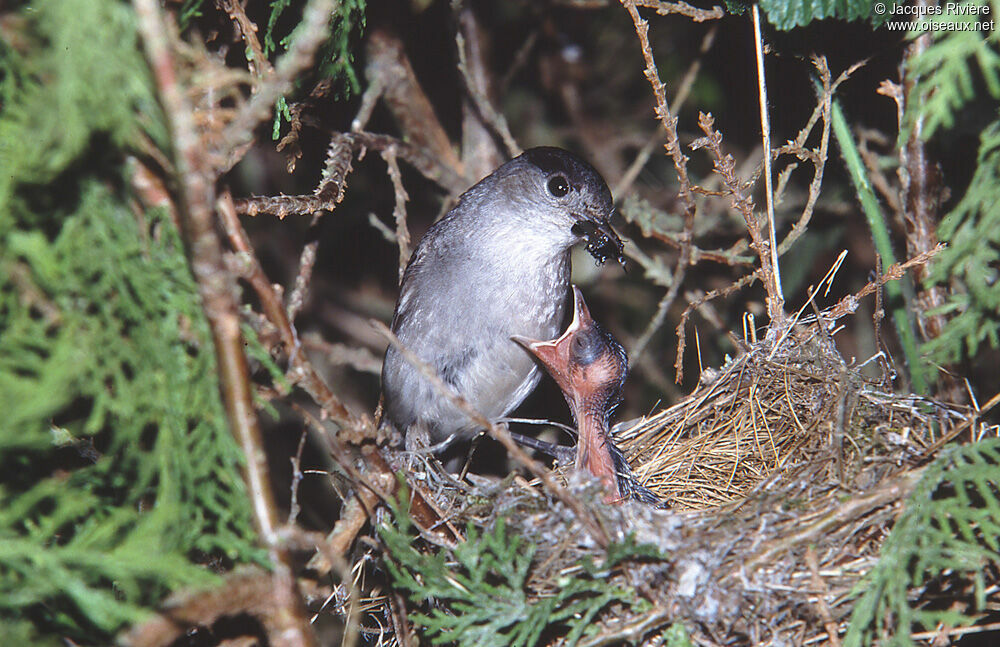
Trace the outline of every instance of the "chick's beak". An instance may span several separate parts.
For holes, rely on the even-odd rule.
[[[575,386],[571,373],[570,346],[575,335],[580,331],[591,325],[593,321],[589,311],[580,291],[577,287],[573,285],[574,301],[574,314],[572,322],[561,336],[556,339],[548,341],[535,340],[521,336],[513,336],[512,339],[523,346],[539,359],[564,393],[571,393]]]

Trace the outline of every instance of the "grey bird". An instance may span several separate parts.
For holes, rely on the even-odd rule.
[[[588,250],[600,264],[610,256],[624,265],[621,241],[608,223],[614,207],[609,187],[597,171],[580,157],[556,147],[533,148],[501,166],[462,195],[453,210],[429,229],[416,248],[405,271],[391,327],[400,342],[436,371],[439,377],[489,420],[501,419],[519,405],[536,386],[542,374],[531,354],[512,339],[513,335],[545,340],[557,336],[563,321],[570,284],[570,250],[575,244],[586,241]],[[413,437],[437,443],[474,436],[479,427],[441,393],[391,345],[385,356],[382,373],[385,419],[414,446]]]

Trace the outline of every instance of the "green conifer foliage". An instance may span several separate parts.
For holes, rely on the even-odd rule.
[[[881,551],[880,560],[855,591],[858,596],[844,643],[845,647],[859,647],[876,643],[884,646],[911,647],[915,644],[910,632],[917,630],[931,630],[940,623],[956,626],[970,624],[973,618],[953,608],[911,607],[909,597],[913,589],[938,583],[949,575],[965,576],[972,582],[976,603],[975,612],[983,612],[985,605],[985,570],[1000,563],[1000,498],[996,478],[1000,456],[1000,439],[990,438],[969,445],[949,447],[927,468]]]
[[[213,581],[213,571],[200,564],[211,560],[244,561],[258,557],[239,468],[240,453],[228,432],[218,390],[213,346],[177,232],[166,214],[142,210],[128,193],[126,152],[142,135],[163,142],[163,128],[128,5],[108,0],[42,2],[23,12],[31,42],[0,43],[0,364],[0,635],[18,636],[21,644],[39,644],[63,635],[85,644],[105,644],[126,623],[137,621],[173,587]]]
[[[1000,279],[1000,211],[996,208],[1000,200],[1000,122],[1000,117],[981,132],[976,170],[966,192],[940,223],[938,237],[950,246],[933,261],[927,283],[950,285],[948,301],[938,312],[946,313],[950,319],[939,337],[926,344],[924,350],[937,362],[954,362],[964,357],[974,357],[984,341],[994,348],[1000,346],[1000,291],[996,284]],[[987,95],[995,100],[1000,99],[1000,34],[996,31],[965,31],[935,30],[930,32],[934,43],[907,63],[919,81],[907,108],[901,140],[909,136],[909,130],[918,119],[924,123],[924,137],[948,137],[946,130],[961,121],[962,112],[970,101]],[[938,23],[977,23],[983,18],[982,14],[960,15],[945,12],[929,19]],[[989,19],[1000,10],[1000,4],[986,0],[968,0],[968,6],[990,7]]]

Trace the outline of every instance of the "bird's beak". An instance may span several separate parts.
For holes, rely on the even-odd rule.
[[[588,308],[579,289],[573,285],[574,301],[574,315],[571,323],[559,338],[548,341],[535,340],[521,336],[513,336],[512,339],[523,346],[538,358],[556,381],[561,390],[565,393],[572,392],[573,383],[570,371],[571,367],[569,350],[574,336],[578,331],[590,325],[593,321]]]
[[[625,268],[624,247],[622,241],[605,218],[594,217],[578,220],[572,227],[573,233],[584,238],[587,242],[586,249],[595,259],[598,264],[602,264],[609,258],[613,258]]]

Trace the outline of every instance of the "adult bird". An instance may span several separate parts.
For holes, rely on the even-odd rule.
[[[592,166],[574,154],[556,147],[533,148],[501,166],[462,195],[454,208],[424,234],[405,269],[391,327],[400,342],[434,370],[442,380],[485,417],[493,421],[510,413],[536,387],[541,375],[533,356],[511,339],[516,335],[544,339],[556,336],[563,321],[569,288],[571,247],[583,241],[598,263],[611,256],[623,264],[622,243],[608,223],[614,207],[606,182]],[[439,444],[473,436],[479,428],[393,346],[386,351],[382,374],[385,419],[405,436],[409,449],[430,442]]]
[[[625,457],[614,443],[609,424],[611,415],[622,400],[622,389],[628,370],[628,359],[624,349],[613,336],[594,321],[580,291],[574,286],[574,318],[562,335],[547,342],[516,336],[516,341],[532,352],[542,363],[561,389],[577,426],[578,438],[575,459],[576,468],[588,472],[601,481],[605,490],[605,501],[612,504],[631,499],[655,505],[663,505],[660,499],[636,480]]]

